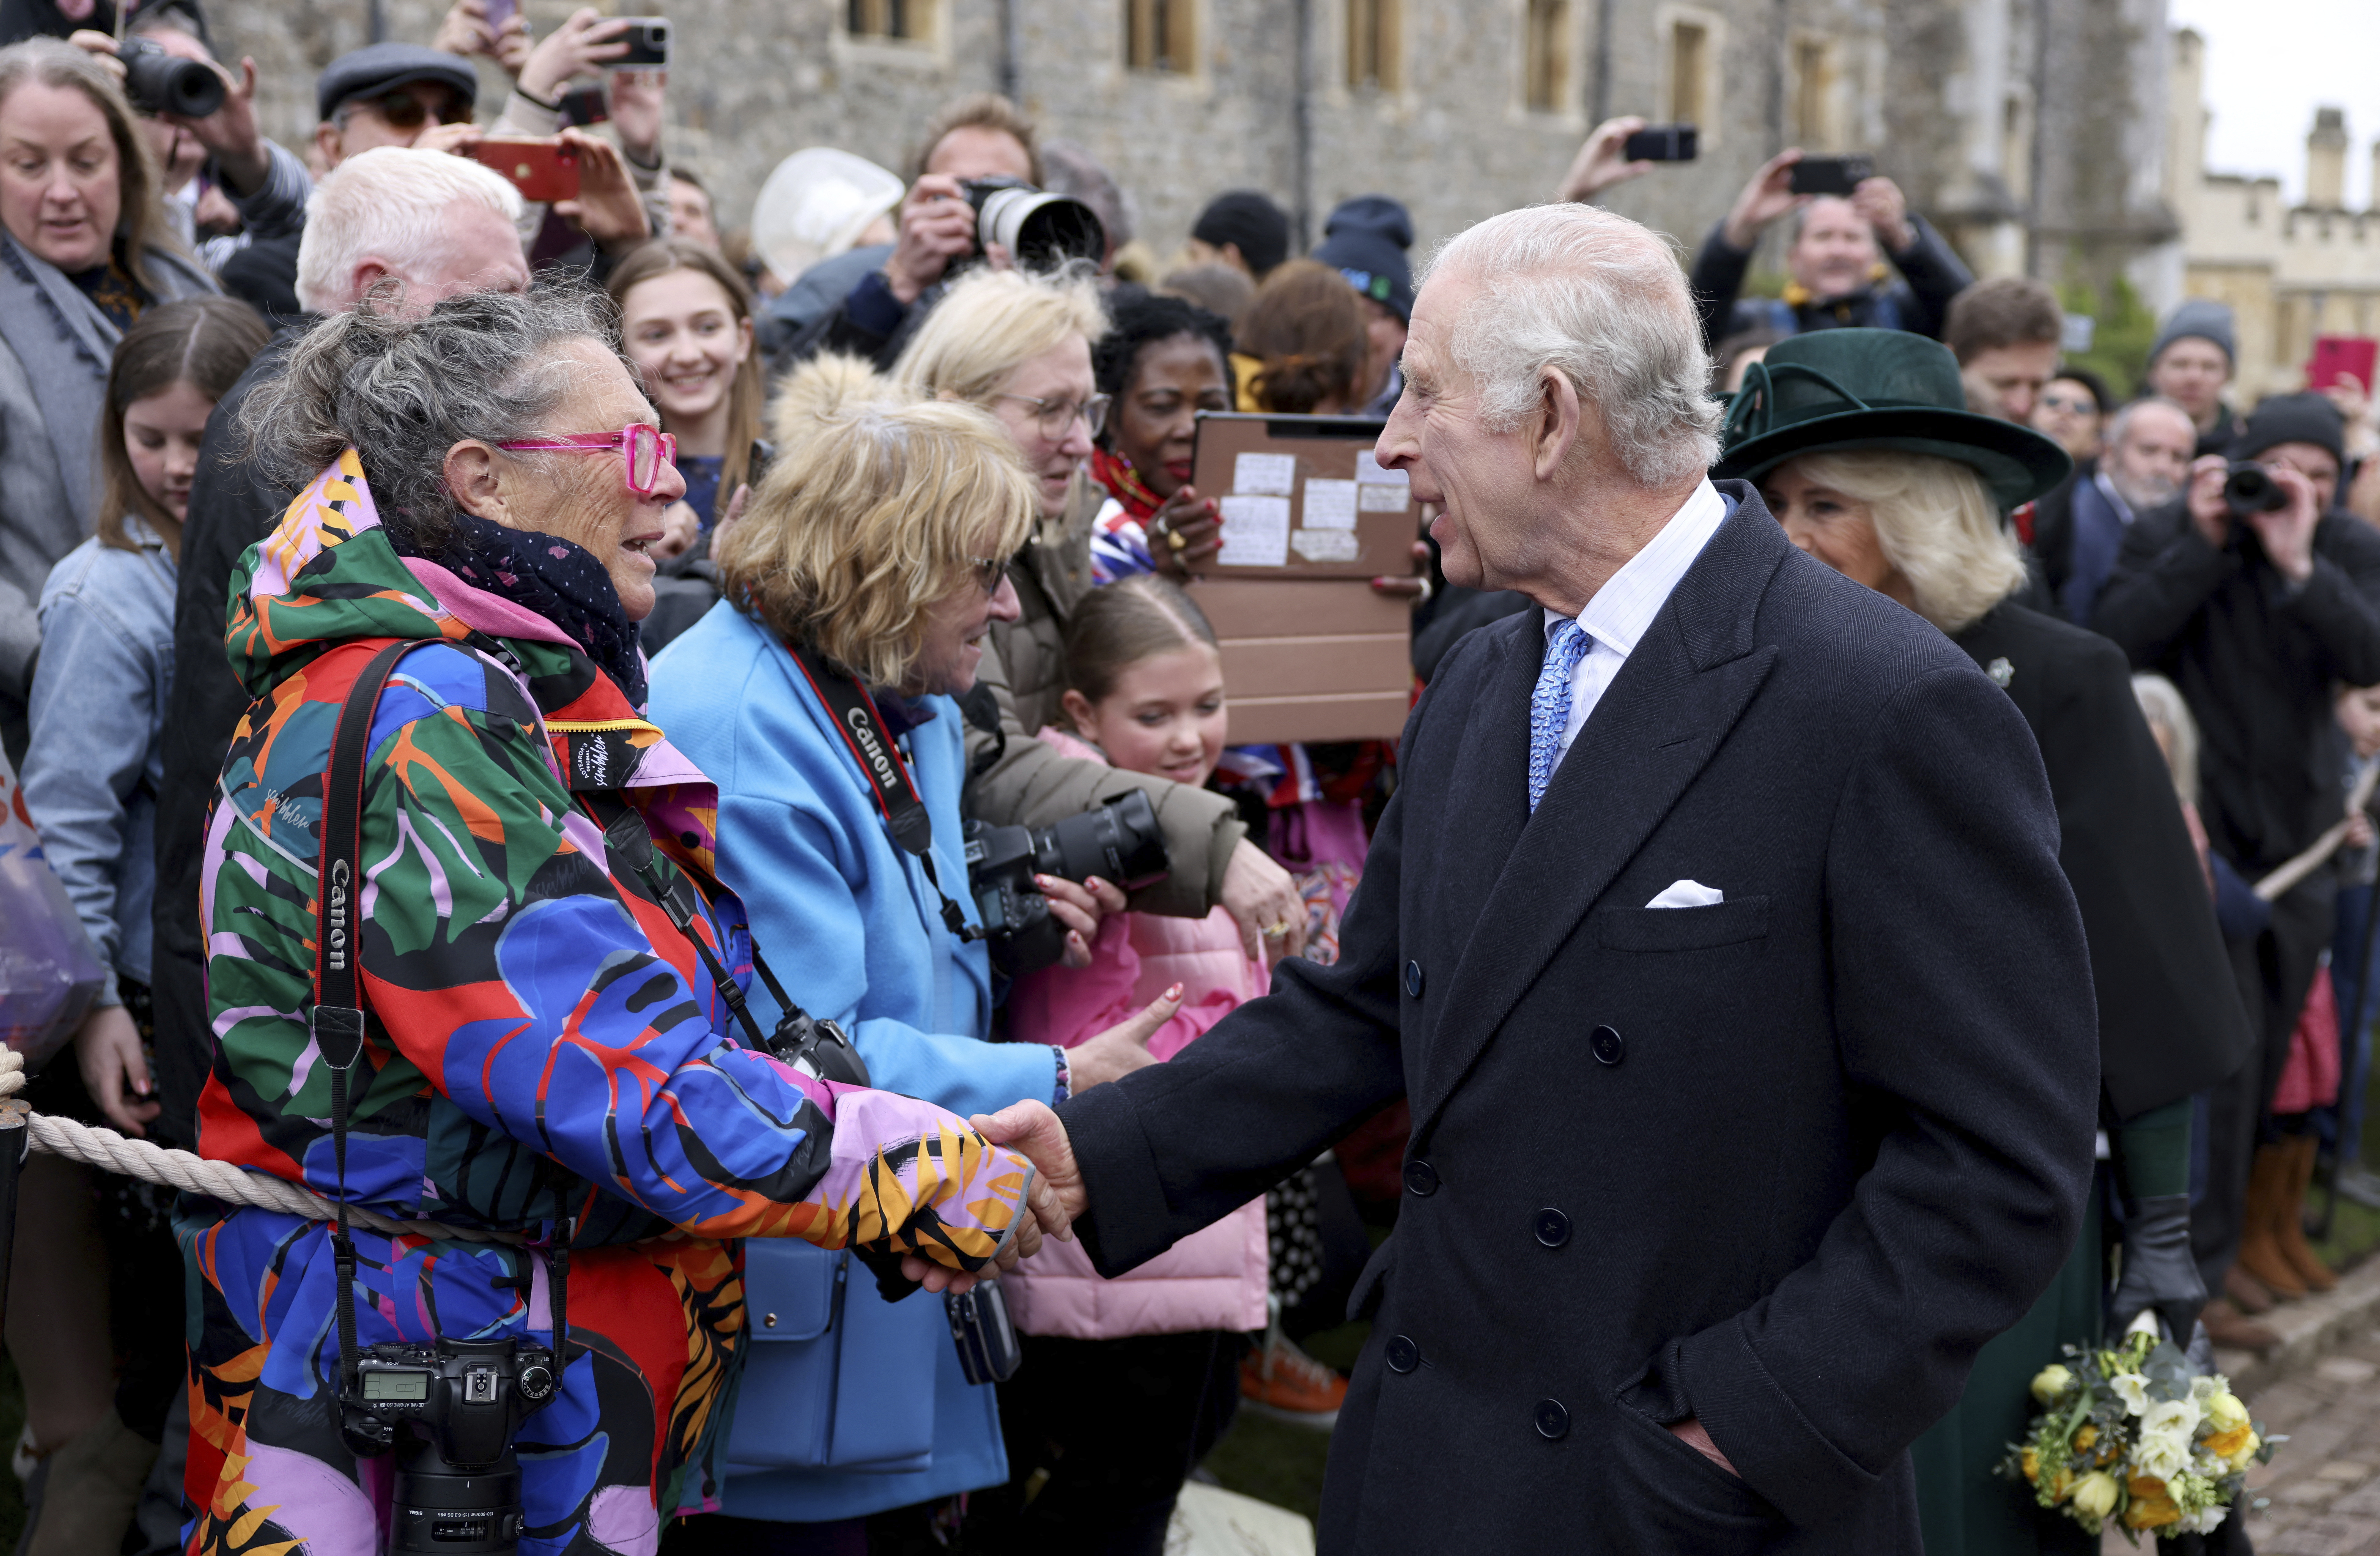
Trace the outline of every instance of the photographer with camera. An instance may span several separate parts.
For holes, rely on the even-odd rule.
[[[990,1042],[995,988],[959,812],[969,735],[954,700],[974,684],[987,630],[1018,608],[1001,561],[1024,543],[1038,504],[999,421],[976,407],[918,400],[839,357],[800,368],[782,392],[775,458],[742,517],[722,532],[717,560],[725,598],[653,662],[653,716],[719,785],[717,869],[744,902],[785,984],[847,1031],[874,1084],[959,1111],[1070,1095],[1151,1062],[1145,1044],[1179,1002],[1166,999],[1068,1052],[1041,1042]],[[685,1538],[701,1551],[842,1549],[829,1531],[786,1529],[893,1513],[918,1533],[950,1498],[1006,1480],[994,1393],[967,1380],[938,1298],[883,1305],[853,1272],[838,1320],[815,1339],[844,1380],[821,1452],[795,1452],[798,1430],[776,1369],[796,1367],[805,1345],[761,1345],[737,1404],[722,1516],[689,1525]],[[1117,882],[1035,878],[1070,960],[1086,962],[1101,917],[1124,906]],[[747,1303],[769,1312],[831,1280],[829,1257],[785,1246],[748,1251]],[[844,1452],[832,1444],[890,1439],[929,1453]]]
[[[1899,328],[1938,339],[1949,301],[1974,278],[1942,237],[1908,209],[1901,189],[1888,177],[1862,177],[1847,196],[1795,193],[1795,168],[1806,159],[1801,148],[1790,148],[1762,164],[1701,247],[1689,277],[1706,346],[1739,332],[1765,326],[1783,334],[1832,327]],[[1791,217],[1791,241],[1784,258],[1791,278],[1780,298],[1738,299],[1760,237],[1778,219]],[[1888,285],[1892,269],[1902,279]]]
[[[2335,407],[2318,394],[2267,398],[2246,421],[2228,454],[2197,458],[2181,498],[2134,517],[2090,622],[2126,650],[2136,669],[2159,672],[2178,687],[2203,733],[2201,814],[2211,848],[2250,881],[2258,880],[2308,846],[2338,816],[2333,765],[2319,754],[2334,748],[2332,687],[2380,683],[2380,534],[2333,506],[2342,458],[2342,425]],[[2250,1210],[2247,1189],[2258,1155],[2288,1153],[2266,1117],[2322,951],[2333,941],[2333,877],[2319,870],[2273,901],[2271,925],[2235,959],[2244,1005],[2259,1031],[2260,1053],[2214,1093],[2210,1120],[2208,1191],[2192,1218],[2192,1244],[2208,1292],[2257,1300],[2232,1268]]]

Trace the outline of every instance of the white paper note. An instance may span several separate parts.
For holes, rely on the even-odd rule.
[[[1402,469],[1386,469],[1378,464],[1372,450],[1364,449],[1358,451],[1355,479],[1360,482],[1370,484],[1409,486],[1409,474]]]
[[[1305,480],[1301,521],[1304,527],[1315,529],[1353,530],[1356,526],[1357,485],[1354,480],[1318,479]]]
[[[1290,496],[1294,489],[1296,462],[1293,455],[1241,453],[1235,458],[1232,489],[1236,493]]]
[[[1358,510],[1365,513],[1404,512],[1411,504],[1410,486],[1365,483],[1358,487]]]
[[[1312,563],[1345,563],[1356,560],[1360,548],[1359,538],[1353,529],[1318,529],[1299,528],[1291,532],[1291,545],[1300,558]]]
[[[1222,565],[1279,566],[1286,565],[1291,504],[1286,496],[1235,493],[1220,499],[1222,546],[1216,561]]]

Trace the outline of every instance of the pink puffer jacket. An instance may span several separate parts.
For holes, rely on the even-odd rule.
[[[1257,1331],[1267,1326],[1268,1241],[1264,1202],[1259,1197],[1118,1280],[1099,1277],[1078,1242],[1045,1239],[1041,1252],[1002,1280],[1013,1316],[1022,1332],[1091,1340],[1206,1330]],[[1168,1059],[1244,1002],[1266,992],[1269,978],[1263,965],[1246,958],[1233,920],[1220,907],[1202,921],[1130,912],[1103,921],[1089,967],[1044,969],[1020,979],[1010,999],[1011,1030],[1015,1039],[1071,1047],[1120,1022],[1177,981],[1184,985],[1183,1006],[1148,1045],[1154,1058]],[[1038,736],[1069,756],[1105,760],[1096,748],[1050,728]]]

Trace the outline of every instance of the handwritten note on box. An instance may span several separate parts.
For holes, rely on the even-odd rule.
[[[1402,469],[1387,469],[1378,463],[1371,449],[1362,449],[1357,452],[1355,479],[1358,482],[1366,484],[1409,486],[1409,474]]]
[[[1353,529],[1319,529],[1299,528],[1291,532],[1291,546],[1303,560],[1312,563],[1346,563],[1355,561],[1361,553],[1359,538]]]
[[[1236,493],[1290,496],[1294,489],[1296,463],[1294,455],[1285,455],[1247,452],[1236,455],[1232,490]]]
[[[1351,480],[1314,478],[1305,481],[1302,526],[1314,529],[1353,530],[1356,526],[1357,504],[1357,483]]]
[[[1222,497],[1219,504],[1222,522],[1221,547],[1216,560],[1220,565],[1280,566],[1286,565],[1291,506],[1288,497],[1239,492]],[[1242,455],[1242,462],[1257,456]],[[1286,456],[1283,463],[1294,463]]]

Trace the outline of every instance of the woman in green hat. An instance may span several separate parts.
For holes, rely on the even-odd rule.
[[[1941,345],[1904,332],[1845,329],[1792,337],[1751,369],[1730,411],[1715,477],[1750,480],[1799,550],[1902,603],[1949,636],[2015,702],[2037,741],[2062,829],[2060,858],[2086,930],[2100,1009],[2101,1112],[2110,1159],[2099,1196],[2069,1262],[2027,1317],[1980,1352],[1961,1404],[1912,1447],[1927,1556],[1978,1556],[2098,1549],[2071,1518],[2038,1507],[2031,1487],[1993,1475],[2032,1413],[2027,1381],[2069,1343],[2091,1344],[2149,1309],[2185,1344],[2205,1295],[2188,1246],[2189,1099],[2236,1070],[2249,1041],[2204,877],[2160,754],[2133,699],[2126,657],[2110,642],[2016,602],[2028,575],[2004,514],[2058,483],[2070,468],[2063,450],[2026,427],[1967,412],[1955,359]],[[2121,1241],[2120,1281],[2107,1291],[2107,1243]]]

